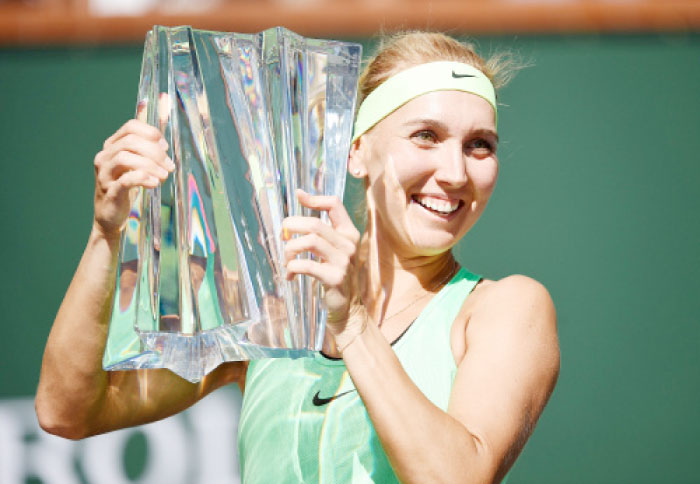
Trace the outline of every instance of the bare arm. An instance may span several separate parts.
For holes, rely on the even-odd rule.
[[[406,374],[389,345],[372,323],[344,349],[343,356],[350,374],[367,408],[379,437],[395,471],[402,482],[492,483],[500,481],[518,456],[544,408],[557,380],[559,369],[559,354],[554,307],[545,288],[531,279],[521,276],[511,276],[485,289],[471,317],[467,332],[467,350],[459,366],[447,413],[440,410],[423,395]]]
[[[47,341],[35,403],[39,423],[46,431],[68,438],[78,438],[160,419],[183,410],[214,389],[227,383],[242,380],[246,365],[233,363],[222,365],[199,384],[187,382],[167,370],[151,370],[108,372],[102,370],[102,360],[106,339],[115,279],[120,229],[129,211],[128,191],[136,186],[153,187],[162,181],[173,168],[165,153],[167,147],[156,129],[138,121],[131,120],[105,142],[104,149],[96,157],[95,221],[83,256],[58,312]]]

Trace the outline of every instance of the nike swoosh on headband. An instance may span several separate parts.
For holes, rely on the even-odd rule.
[[[492,106],[494,113],[494,121],[497,122],[497,110],[496,95],[494,87],[486,75],[476,67],[462,62],[444,61],[435,61],[409,67],[391,76],[374,89],[362,102],[357,111],[352,142],[356,140],[380,121],[408,102],[426,93],[443,90],[450,91],[462,91],[474,94],[483,98]],[[469,82],[464,82],[467,77]]]
[[[471,77],[475,77],[475,75],[465,74],[457,74],[453,69],[452,73],[452,77],[455,78],[462,78]]]
[[[356,390],[349,390],[344,392],[337,394],[327,398],[321,397],[319,395],[320,391],[317,391],[312,400],[313,405],[318,406],[322,406],[327,404],[337,398],[352,392]]]

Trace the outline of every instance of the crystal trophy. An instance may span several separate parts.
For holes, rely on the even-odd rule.
[[[156,189],[134,189],[129,216],[122,234],[113,307],[102,366],[107,370],[167,368],[189,381],[197,382],[223,362],[269,357],[304,357],[321,348],[325,324],[320,284],[312,277],[298,276],[287,282],[283,264],[282,219],[294,215],[326,217],[301,206],[294,193],[298,187],[312,194],[336,195],[342,198],[353,121],[361,51],[360,44],[305,38],[279,26],[256,34],[212,32],[183,27],[155,27],[146,36],[136,114],[162,131],[177,169]]]

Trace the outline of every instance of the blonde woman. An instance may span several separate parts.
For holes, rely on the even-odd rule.
[[[471,47],[442,34],[418,33],[401,34],[385,42],[360,78],[360,104],[348,166],[350,175],[365,181],[367,228],[360,235],[339,199],[298,193],[301,204],[329,213],[331,225],[306,217],[285,218],[285,262],[289,277],[305,274],[323,283],[328,317],[328,337],[323,351],[313,358],[261,360],[223,364],[200,385],[191,384],[164,370],[150,370],[145,380],[139,372],[106,373],[100,369],[117,255],[119,229],[128,211],[126,192],[133,186],[155,187],[173,168],[158,130],[132,120],[106,141],[96,160],[95,224],[87,248],[56,319],[46,349],[36,404],[41,425],[49,431],[72,439],[153,421],[183,410],[214,389],[236,381],[245,392],[238,435],[242,478],[245,483],[351,482],[464,483],[501,483],[533,430],[555,386],[559,370],[559,353],[554,306],[545,287],[530,278],[516,274],[493,282],[460,267],[450,251],[481,216],[497,181],[497,108],[494,84],[499,65],[483,61]],[[314,252],[316,260],[295,256]]]

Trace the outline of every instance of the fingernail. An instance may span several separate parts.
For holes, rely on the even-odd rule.
[[[167,166],[170,170],[174,170],[175,169],[175,165],[172,159],[171,158],[166,156],[165,161],[165,162]]]

